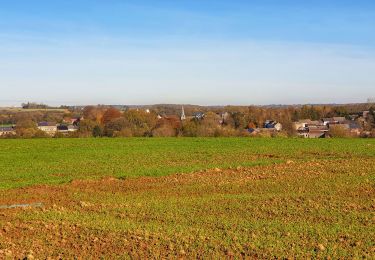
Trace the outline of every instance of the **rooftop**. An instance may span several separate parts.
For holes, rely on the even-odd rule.
[[[12,127],[0,127],[0,132],[5,132],[14,131],[14,128]]]
[[[53,122],[40,122],[39,121],[38,126],[56,126],[57,124]]]

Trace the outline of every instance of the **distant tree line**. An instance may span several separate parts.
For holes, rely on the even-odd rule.
[[[188,116],[186,120],[180,120],[181,106],[163,105],[151,106],[146,109],[142,108],[131,108],[123,110],[108,106],[90,106],[68,112],[56,111],[28,111],[22,112],[0,111],[0,124],[11,124],[16,125],[16,137],[26,138],[35,137],[46,137],[46,133],[37,129],[36,124],[42,121],[64,123],[66,118],[78,117],[82,118],[78,123],[78,131],[64,136],[73,137],[173,137],[180,136],[193,137],[252,136],[248,129],[262,128],[266,121],[271,119],[282,124],[283,130],[277,133],[269,132],[259,134],[259,136],[275,136],[284,137],[295,136],[296,132],[293,122],[303,119],[319,120],[325,118],[339,116],[349,118],[353,115],[359,115],[365,110],[369,111],[368,117],[363,124],[364,130],[372,132],[375,137],[375,107],[368,104],[356,104],[352,105],[314,105],[270,107],[254,106],[201,107],[195,106],[186,106],[185,111]],[[337,128],[332,130],[332,136],[346,136],[343,129]],[[198,118],[193,116],[195,112],[204,112],[204,118]],[[41,104],[28,103],[27,107],[41,108]],[[56,138],[64,135],[56,134]]]
[[[29,103],[22,103],[22,108],[25,109],[46,109],[50,108],[49,106],[41,103],[27,102]]]
[[[245,107],[241,107],[229,106],[219,110],[212,109],[205,112],[204,118],[189,117],[185,120],[180,120],[179,115],[180,110],[168,111],[174,115],[167,115],[162,111],[155,109],[147,111],[140,109],[130,109],[122,112],[115,108],[96,107],[92,106],[86,107],[83,111],[83,119],[80,123],[79,135],[99,137],[105,136],[110,137],[140,137],[185,136],[190,137],[249,136],[251,135],[247,129],[252,128],[262,128],[266,120],[271,119],[280,122],[283,126],[283,131],[269,134],[286,137],[295,135],[295,129],[292,123],[302,119],[320,120],[325,117],[331,117],[340,116],[349,118],[354,113],[359,115],[360,111],[357,106],[318,106],[306,105],[298,107],[282,107],[274,108],[253,106]],[[375,129],[374,109],[370,108],[367,129],[370,130]],[[339,133],[339,130],[334,130],[335,136],[346,136]],[[190,110],[186,112],[191,115]]]

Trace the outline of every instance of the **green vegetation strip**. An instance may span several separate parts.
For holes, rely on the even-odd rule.
[[[282,162],[289,160],[332,159],[332,160],[350,158],[375,158],[375,140],[365,139],[337,139],[325,140],[249,138],[120,138],[116,139],[42,139],[20,140],[0,140],[0,189],[8,189],[38,184],[55,184],[64,183],[77,179],[89,179],[110,176],[122,178],[145,176],[163,176],[175,173],[184,173],[217,167],[224,168],[242,166],[264,165]]]

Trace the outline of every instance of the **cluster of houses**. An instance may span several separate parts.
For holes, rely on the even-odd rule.
[[[360,136],[362,127],[359,122],[354,119],[348,120],[344,117],[333,117],[331,118],[324,118],[320,120],[312,120],[308,119],[299,121],[294,123],[295,130],[297,131],[297,135],[306,138],[330,138],[329,131],[330,127],[339,125],[341,127],[346,130],[353,135]]]
[[[358,114],[348,115],[349,119],[342,117],[323,118],[320,120],[315,120],[307,119],[298,121],[293,123],[298,136],[305,138],[330,138],[329,129],[334,125],[338,125],[347,131],[354,136],[360,136],[363,126],[369,114],[369,111],[365,111]],[[259,133],[266,133],[264,132],[273,133],[283,131],[283,127],[281,123],[274,120],[266,120],[261,127],[248,127],[248,132],[256,134]],[[223,125],[230,115],[228,112],[224,112],[217,115],[221,118],[219,123]],[[194,113],[192,118],[198,119],[202,119],[206,116],[202,112]],[[186,119],[185,113],[182,107],[181,121]]]
[[[363,111],[362,113],[349,115],[348,117],[341,117],[323,118],[320,120],[315,120],[307,119],[298,121],[293,123],[298,136],[305,138],[329,138],[330,136],[329,131],[331,126],[339,126],[348,131],[351,135],[356,136],[360,136],[362,132],[364,126],[369,115],[369,111]],[[283,128],[282,124],[274,120],[266,120],[262,126],[257,128],[248,127],[248,131],[255,134],[265,132],[280,132]],[[222,123],[229,115],[227,112],[222,114]]]
[[[293,123],[298,136],[305,138],[327,138],[331,137],[329,133],[330,127],[339,126],[345,130],[353,136],[360,136],[362,132],[364,126],[369,115],[369,111],[364,111],[358,114],[349,115],[348,117],[341,117],[323,118],[320,120],[313,120],[309,119],[301,120]],[[273,120],[266,120],[262,128],[250,128],[247,130],[251,133],[258,133],[267,131],[271,131],[277,132],[281,131],[283,127],[281,123]]]
[[[66,134],[72,132],[74,132],[78,130],[78,126],[73,124],[58,124],[51,122],[39,122],[38,125],[38,129],[50,135],[53,135],[57,133],[61,133]]]
[[[362,131],[362,127],[365,123],[369,115],[369,111],[364,111],[363,113],[351,115],[346,118],[342,117],[323,118],[320,120],[313,120],[307,119],[294,122],[294,128],[298,136],[305,138],[329,138],[330,136],[329,132],[330,127],[338,125],[353,135],[360,136]],[[78,130],[79,121],[83,118],[71,118],[65,119],[63,123],[59,124],[52,122],[40,122],[36,125],[38,129],[52,136],[57,133],[68,134]],[[283,128],[282,124],[274,120],[266,120],[261,127],[248,127],[248,132],[254,134],[267,132],[269,133],[280,132]],[[16,135],[15,125],[11,126],[0,126],[0,136]],[[180,118],[169,117],[164,115],[158,115],[158,118],[171,119],[175,119],[180,122],[189,118],[185,114],[184,108],[182,108],[182,112]],[[230,116],[229,112],[217,113],[218,118],[220,118],[219,124],[224,124]],[[202,112],[195,112],[189,119],[201,120],[205,118],[205,114]],[[151,113],[148,109],[146,112]]]
[[[250,127],[247,129],[249,133],[253,134],[266,133],[271,133],[280,132],[283,128],[282,124],[281,123],[274,120],[266,120],[262,126],[263,127],[255,128]]]
[[[77,131],[78,129],[78,125],[79,119],[75,118],[60,124],[59,124],[52,122],[40,122],[37,124],[37,128],[42,131],[49,135],[53,136],[57,133],[66,134]],[[7,136],[16,135],[16,125],[11,125],[13,126],[8,126],[0,127],[0,136]]]

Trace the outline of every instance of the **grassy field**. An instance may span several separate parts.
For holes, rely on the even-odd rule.
[[[375,141],[368,139],[316,140],[294,139],[261,139],[239,138],[172,138],[156,139],[148,138],[140,139],[52,139],[0,140],[0,189],[14,188],[37,184],[52,184],[65,183],[75,179],[89,179],[110,176],[122,178],[145,176],[163,176],[174,173],[187,173],[204,169],[211,169],[217,167],[230,168],[228,167],[263,165],[284,162],[289,159],[304,161],[313,159],[334,160],[349,158],[375,158]]]
[[[73,258],[77,256],[84,259],[94,254],[106,259],[135,257],[184,258],[204,257],[209,258],[233,257],[268,258],[274,257],[321,258],[375,258],[375,140],[365,139],[336,139],[316,140],[294,139],[208,138],[132,139],[60,139],[0,140],[0,205],[9,205],[22,203],[43,203],[43,207],[20,209],[0,209],[0,257],[22,258],[28,255],[38,258]]]

